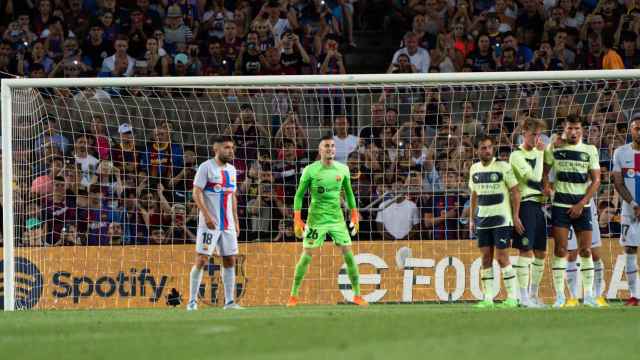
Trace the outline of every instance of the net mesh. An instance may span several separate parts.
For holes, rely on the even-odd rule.
[[[505,160],[520,141],[519,123],[530,117],[546,120],[548,137],[570,113],[582,115],[587,122],[585,140],[599,148],[603,182],[596,198],[602,236],[616,238],[620,232],[618,199],[609,176],[613,149],[626,142],[628,123],[638,106],[638,83],[634,81],[589,81],[576,82],[446,83],[435,86],[420,84],[393,84],[254,87],[221,87],[37,88],[12,90],[14,240],[16,248],[16,306],[34,308],[165,306],[181,296],[186,300],[188,273],[193,262],[198,213],[191,194],[196,166],[212,157],[212,137],[224,133],[235,138],[240,227],[237,293],[246,305],[282,304],[287,299],[300,247],[293,235],[292,208],[294,195],[303,167],[316,159],[320,136],[332,132],[337,143],[337,160],[348,164],[362,222],[354,247],[362,276],[363,292],[371,301],[451,301],[480,299],[478,251],[468,232],[469,195],[466,185],[471,164],[476,161],[473,145],[476,136],[489,133],[498,139],[497,157]],[[339,248],[326,244],[313,260],[301,291],[303,303],[336,303],[350,298],[350,287]],[[220,259],[214,256],[208,266],[200,294],[207,304],[220,303]],[[609,278],[619,252],[617,241],[605,241],[602,248]],[[543,297],[552,296],[549,272],[543,279]]]

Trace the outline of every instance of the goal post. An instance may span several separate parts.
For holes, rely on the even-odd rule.
[[[506,128],[515,129],[523,113],[543,117],[554,127],[564,88],[576,94],[566,108],[574,106],[590,118],[603,118],[598,125],[603,137],[611,135],[611,145],[620,140],[624,123],[640,108],[640,70],[595,71],[348,75],[39,79],[3,79],[1,84],[2,146],[2,298],[5,311],[34,308],[38,309],[158,306],[171,289],[159,288],[163,282],[185,295],[186,277],[193,241],[170,241],[168,233],[188,231],[177,226],[179,216],[190,217],[190,205],[186,189],[166,189],[177,182],[175,172],[166,179],[153,147],[159,129],[164,127],[178,147],[168,152],[170,168],[182,171],[187,150],[200,164],[211,154],[210,137],[231,129],[247,104],[266,134],[258,131],[237,156],[242,161],[247,178],[255,165],[260,178],[255,189],[249,181],[243,191],[268,192],[275,194],[269,201],[252,198],[243,204],[243,224],[256,226],[256,236],[240,245],[249,285],[267,288],[246,292],[249,304],[278,304],[284,302],[293,273],[292,258],[298,255],[299,243],[274,242],[286,227],[296,182],[273,180],[295,171],[295,164],[284,164],[288,142],[310,162],[318,140],[325,132],[336,132],[332,122],[338,117],[347,116],[348,132],[357,137],[363,128],[373,126],[372,106],[396,112],[398,124],[383,124],[377,135],[384,144],[361,139],[346,155],[355,154],[356,169],[368,168],[367,199],[361,210],[370,223],[360,241],[354,241],[354,250],[364,272],[362,282],[370,300],[396,302],[474,300],[473,273],[478,272],[473,244],[464,239],[438,240],[433,223],[435,200],[464,192],[465,165],[471,160],[463,138],[478,135],[476,128],[495,133],[506,142],[498,144],[505,151],[515,145],[517,134],[504,134]],[[61,158],[63,169],[83,178],[74,194],[91,201],[95,189],[98,204],[117,202],[107,213],[75,210],[73,226],[46,208],[58,175],[47,173],[56,158]],[[350,291],[338,251],[328,249],[312,262],[308,290],[310,303],[334,303]],[[375,215],[412,191],[409,177],[416,171],[419,175],[418,224],[399,240],[379,237],[391,233]],[[131,227],[145,235],[131,235],[126,220],[116,220],[130,198],[133,203],[148,195],[159,206],[160,225],[155,223],[148,207]],[[110,155],[123,133],[136,133],[134,150],[135,170],[127,170],[127,159],[116,160]],[[34,151],[43,146],[51,117],[58,121],[69,143],[53,144],[47,139],[46,146],[67,148],[63,151]],[[292,109],[306,139],[277,134]],[[22,239],[32,228],[57,232],[52,241],[31,244]],[[72,155],[74,142],[83,137],[96,163]],[[613,277],[618,247],[616,239],[606,243],[608,274]],[[503,104],[497,129],[486,129],[493,106]],[[108,151],[98,141],[94,130],[97,117],[103,122]],[[463,203],[454,219],[456,236],[464,233]],[[456,122],[464,116],[467,102],[473,110],[472,123]],[[459,177],[457,186],[448,186],[445,178],[451,169]],[[522,107],[531,97],[538,100],[535,114]],[[419,131],[402,124],[426,118]],[[200,293],[214,300],[214,281]],[[414,142],[424,150],[424,157],[411,155]],[[71,228],[78,233],[63,246]],[[376,161],[369,159],[376,150],[384,154]],[[605,91],[617,99],[602,101]],[[121,225],[120,234],[110,226],[113,222]],[[619,283],[612,296],[625,289]],[[262,153],[272,156],[260,164]],[[401,181],[410,191],[397,189]],[[97,170],[109,172],[103,180]],[[429,291],[415,288],[431,284]],[[464,272],[457,278],[451,269]],[[49,240],[48,234],[33,235]],[[505,113],[513,115],[508,125]],[[159,244],[153,244],[156,229]],[[72,184],[64,180],[67,192]],[[217,268],[210,266],[212,278]],[[449,141],[438,134],[447,133]],[[595,107],[606,106],[602,113]]]

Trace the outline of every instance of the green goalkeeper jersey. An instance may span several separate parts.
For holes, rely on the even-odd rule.
[[[337,224],[344,224],[344,218],[341,206],[341,194],[343,189],[349,209],[356,208],[355,198],[351,187],[349,167],[334,160],[330,166],[324,165],[321,161],[317,161],[304,168],[298,188],[295,195],[294,206],[295,211],[301,210],[305,192],[309,187],[311,199],[307,221],[309,226]]]

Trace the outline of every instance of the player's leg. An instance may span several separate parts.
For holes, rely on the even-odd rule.
[[[223,261],[221,273],[222,277],[225,302],[224,309],[242,309],[235,301],[235,291],[236,287],[235,272],[236,257],[238,253],[238,247],[237,234],[233,232],[221,232],[216,246],[217,250]]]
[[[481,278],[481,282],[483,295],[483,299],[475,306],[483,308],[493,307],[493,298],[495,294],[494,287],[494,279],[493,266],[494,250],[494,246],[483,246],[484,242],[480,245],[481,260],[482,258]],[[480,230],[478,230],[478,239],[480,242]]]
[[[215,244],[220,236],[220,232],[215,230],[210,230],[201,226],[197,231],[196,240],[196,256],[194,265],[190,273],[189,286],[190,286],[187,310],[196,310],[198,294],[203,275],[204,269],[215,248]]]
[[[638,296],[639,297],[637,286],[638,278],[637,249],[640,244],[640,224],[633,219],[623,216],[622,221],[622,232],[620,238],[620,244],[624,247],[625,257],[625,270],[626,276],[629,286],[630,297],[625,303],[626,306],[639,306]]]
[[[552,209],[552,219],[553,223],[552,232],[552,236],[554,239],[554,244],[552,264],[552,278],[556,296],[554,307],[562,307],[565,303],[564,287],[567,264],[567,246],[569,231],[570,221],[566,213],[567,209],[553,206]]]
[[[511,237],[513,233],[513,229],[509,227],[507,228],[498,228],[494,229],[494,235],[497,240],[495,248],[495,257],[500,267],[505,288],[508,296],[501,306],[506,307],[515,307],[518,305],[517,294],[517,284],[516,273],[511,264],[508,251],[511,240]],[[499,241],[502,239],[509,239],[506,241]]]
[[[578,245],[578,254],[580,257],[580,275],[582,283],[583,293],[583,303],[588,306],[596,307],[598,306],[593,295],[594,269],[594,264],[591,252],[591,248],[593,232],[593,226],[592,207],[584,209],[579,217],[575,219],[572,219],[572,225],[575,231]]]
[[[307,227],[303,235],[303,251],[298,262],[297,263],[295,269],[293,282],[291,291],[287,306],[291,307],[297,305],[297,301],[299,294],[299,290],[310,263],[313,255],[316,251],[317,248],[321,247],[326,237],[326,229],[314,227],[315,228]]]
[[[530,268],[533,261],[533,246],[536,231],[540,231],[537,227],[537,213],[541,212],[539,203],[525,202],[521,204],[519,217],[525,229],[524,235],[520,235],[514,232],[514,238],[513,247],[519,250],[519,256],[516,262],[513,266],[514,267],[519,288],[520,300],[521,305],[526,307],[530,306],[529,295]]]
[[[592,236],[591,249],[594,266],[594,280],[593,293],[599,306],[607,307],[608,305],[606,299],[603,295],[606,286],[604,270],[604,264],[601,257],[601,249],[602,243],[599,223],[595,206],[592,209],[592,224],[594,224],[592,232]]]
[[[354,294],[353,302],[359,305],[365,306],[369,304],[361,297],[358,266],[355,261],[351,246],[352,243],[350,234],[345,224],[340,224],[331,228],[328,232],[336,245],[340,247],[342,252],[345,263],[347,267],[347,273],[351,283]]]
[[[547,222],[541,206],[539,207],[536,216],[537,219],[533,238],[531,239],[533,250],[533,257],[531,265],[531,285],[529,294],[531,306],[540,308],[545,306],[544,302],[538,296],[540,285],[544,272],[548,238],[547,229]]]
[[[627,279],[629,286],[630,297],[625,303],[625,305],[630,306],[639,306],[637,287],[638,274],[637,253],[637,246],[625,246],[625,254],[626,262],[625,271]]]
[[[579,280],[579,268],[580,264],[578,262],[578,242],[576,234],[572,226],[569,229],[567,248],[568,252],[567,261],[567,268],[566,273],[567,285],[569,292],[569,297],[566,302],[565,307],[574,307],[579,305],[578,298],[581,297],[578,290],[580,281]]]

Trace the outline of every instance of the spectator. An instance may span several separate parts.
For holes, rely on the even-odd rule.
[[[168,229],[166,234],[170,243],[173,244],[186,244],[195,243],[196,237],[196,229],[189,229],[186,220],[186,207],[182,204],[174,204],[172,208],[172,224]]]
[[[150,184],[153,189],[158,182],[162,182],[167,186],[171,180],[183,166],[183,150],[180,144],[172,142],[168,128],[159,123],[154,130],[153,135],[153,142],[147,144],[145,151],[141,154],[140,165],[150,177]]]
[[[146,39],[146,52],[144,58],[147,62],[147,67],[149,76],[167,76],[169,73],[169,69],[170,61],[165,50],[159,46],[158,39],[151,37]]]
[[[497,71],[523,71],[524,69],[523,65],[518,65],[516,57],[517,56],[515,48],[507,47],[502,51],[502,55],[499,60],[499,64],[497,67]]]
[[[191,149],[185,149],[184,154],[184,166],[177,174],[177,175],[170,180],[170,185],[172,202],[177,203],[186,203],[192,200],[193,181],[198,165],[196,162],[196,153]]]
[[[168,243],[165,230],[162,226],[156,225],[154,225],[150,227],[150,234],[149,241],[150,239],[150,244],[159,245],[167,244]]]
[[[53,190],[54,178],[62,175],[62,171],[64,167],[64,162],[62,158],[58,157],[55,157],[50,160],[50,162],[48,166],[48,170],[46,174],[36,177],[31,184],[31,193],[37,196],[47,196],[52,194]]]
[[[106,41],[110,43],[114,41],[119,31],[119,26],[115,23],[114,14],[109,11],[105,11],[99,18],[101,26],[104,30],[104,37]]]
[[[107,208],[105,206],[104,196],[99,185],[93,185],[89,187],[88,205],[89,205],[86,218],[78,220],[86,222],[83,227],[87,234],[87,245],[93,246],[98,245],[110,245],[110,239],[108,233],[110,222],[110,217],[111,211]]]
[[[293,222],[290,220],[280,219],[278,229],[279,230],[277,235],[274,239],[273,242],[295,242],[296,240],[293,230]]]
[[[385,125],[385,109],[383,104],[379,103],[373,103],[370,108],[371,116],[370,125],[362,128],[359,133],[359,138],[363,141],[365,145],[370,143],[375,142],[378,147],[381,147],[382,145],[381,133]]]
[[[123,242],[129,245],[136,244],[141,245],[148,244],[148,239],[146,222],[138,203],[138,197],[135,189],[130,189],[125,192],[123,213],[121,217],[123,221]]]
[[[162,27],[162,20],[157,10],[151,7],[150,0],[136,0],[136,4],[138,8],[143,14],[144,18],[144,22],[146,26],[149,26],[154,29],[158,29]]]
[[[534,71],[553,71],[562,70],[566,69],[565,65],[561,59],[556,56],[556,52],[552,50],[549,42],[543,41],[540,46],[540,49],[534,52],[534,56],[532,61],[529,66],[529,70]],[[563,53],[561,49],[560,51],[561,55]]]
[[[122,226],[120,223],[114,222],[110,222],[108,226],[107,234],[109,239],[109,245],[123,245],[123,231]]]
[[[473,72],[482,72],[495,71],[496,67],[496,55],[492,50],[490,46],[490,40],[487,34],[483,34],[478,37],[477,42],[477,48],[470,54],[466,60],[466,63],[471,66]],[[534,0],[527,0],[532,1]]]
[[[464,236],[459,230],[459,220],[463,210],[463,206],[466,201],[458,192],[461,188],[459,173],[454,169],[448,169],[446,174],[445,183],[446,191],[442,194],[437,194],[432,197],[430,206],[426,206],[423,218],[425,228],[433,230],[433,239],[438,240],[451,240],[458,239]]]
[[[395,198],[383,202],[378,208],[376,219],[378,226],[378,230],[382,233],[383,239],[402,240],[402,239],[411,238],[415,231],[414,226],[420,224],[420,217],[418,209],[414,201],[412,201],[411,195],[405,194],[399,189],[404,185],[399,183],[394,186],[397,188]]]
[[[306,51],[302,45],[298,36],[292,32],[286,30],[282,35],[280,44],[282,53],[281,58],[281,63],[285,74],[294,75],[299,75],[303,74],[303,66],[306,66],[310,64],[310,58]]]
[[[265,64],[264,56],[259,48],[258,37],[258,33],[252,31],[247,34],[245,43],[241,49],[236,61],[235,70],[235,75],[257,75],[261,72],[262,68]]]
[[[338,39],[332,35],[328,35],[325,39],[325,43],[323,49],[323,51],[318,58],[319,73],[325,75],[329,75],[346,74],[346,70],[343,56],[338,49]]]
[[[88,143],[88,139],[86,135],[81,134],[81,135],[77,137],[74,147],[74,156],[76,164],[80,165],[82,172],[82,179],[81,184],[86,187],[90,186],[95,181],[94,177],[95,171],[100,161],[89,152]]]
[[[129,46],[129,39],[124,35],[119,35],[115,41],[115,54],[104,59],[101,72],[107,76],[123,76],[128,77],[133,75],[135,63],[135,59],[128,55],[127,51]]]
[[[629,31],[622,32],[621,39],[622,45],[621,49],[621,54],[625,69],[634,69],[640,67],[640,51],[638,51],[636,47],[637,39],[637,33]]]
[[[417,71],[415,65],[411,64],[411,60],[407,54],[400,54],[397,59],[398,63],[394,63],[390,64],[389,69],[388,67],[387,73],[416,73]]]
[[[202,66],[198,58],[190,56],[184,53],[177,53],[174,58],[174,65],[172,73],[172,76],[196,76],[200,75],[201,70]]]
[[[207,47],[208,51],[207,55],[203,59],[203,70],[204,74],[209,75],[231,75],[232,73],[231,61],[227,59],[224,53],[220,40],[213,40],[208,43]]]
[[[88,38],[85,41],[82,47],[83,62],[95,69],[100,69],[103,63],[104,59],[106,59],[113,50],[112,46],[105,40],[104,30],[100,23],[95,23],[91,25]]]
[[[41,149],[47,143],[51,144],[57,148],[62,154],[67,154],[69,150],[70,146],[70,142],[62,133],[58,122],[56,118],[52,115],[48,114],[40,120],[44,122],[45,132],[36,140],[35,149]]]
[[[238,30],[237,26],[234,22],[228,21],[224,23],[224,30],[222,42],[223,53],[227,60],[231,64],[235,64],[236,60],[240,53],[242,48],[243,41],[238,35]]]
[[[28,247],[38,247],[46,245],[45,241],[46,231],[44,224],[40,219],[32,217],[27,219],[25,225],[26,230],[21,245]]]
[[[349,134],[349,122],[347,116],[343,115],[335,116],[334,123],[334,134],[333,139],[335,143],[336,151],[335,160],[344,164],[346,164],[348,158],[351,153],[357,150],[359,142],[359,137]]]
[[[411,61],[410,61],[416,68],[417,72],[422,73],[427,73],[429,69],[431,60],[428,51],[418,46],[418,39],[415,33],[409,32],[404,35],[404,47],[395,52],[392,61],[393,64],[397,64],[399,55],[404,54],[408,55]]]
[[[281,124],[280,128],[276,133],[274,138],[276,147],[281,147],[283,143],[284,139],[290,139],[294,141],[296,147],[300,149],[309,149],[308,141],[308,137],[306,132],[300,124],[299,118],[297,113],[292,111],[287,114],[285,121]]]
[[[135,143],[133,129],[129,123],[123,123],[118,127],[119,141],[115,146],[111,148],[111,157],[115,166],[120,169],[121,172],[125,174],[136,174],[139,162],[140,152]]]
[[[69,202],[66,196],[65,179],[61,176],[54,177],[54,186],[52,196],[44,199],[43,212],[42,218],[46,224],[46,230],[45,243],[49,245],[56,245],[60,242],[63,229],[76,221],[76,209]]]
[[[250,104],[242,104],[240,107],[240,112],[233,123],[226,131],[227,134],[233,137],[236,147],[236,156],[242,159],[251,160],[256,160],[260,146],[261,141],[269,141],[270,137],[269,130],[264,126],[257,123],[255,112]]]
[[[184,23],[182,10],[176,3],[168,8],[167,12],[167,16],[163,30],[164,34],[164,46],[170,54],[175,53],[178,44],[185,44],[191,42],[193,35],[192,30]]]

